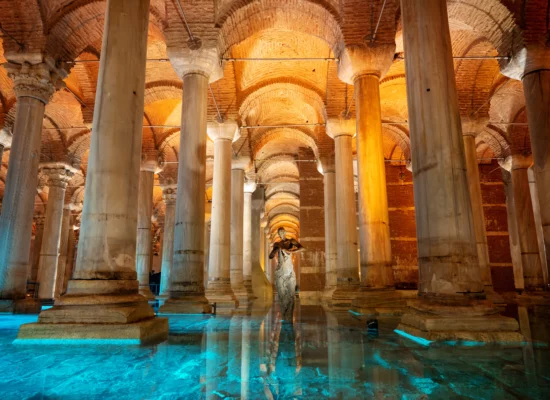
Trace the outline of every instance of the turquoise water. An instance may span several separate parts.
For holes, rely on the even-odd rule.
[[[393,333],[398,319],[381,319],[378,333],[366,331],[365,318],[350,313],[334,314],[323,311],[320,307],[303,306],[296,311],[295,325],[279,323],[275,310],[255,311],[249,316],[170,316],[170,336],[168,342],[148,347],[109,345],[13,345],[19,324],[36,321],[36,316],[0,315],[0,399],[293,399],[519,399],[550,399],[550,351],[548,347],[527,345],[510,348],[494,346],[459,347],[455,346],[425,347]],[[531,329],[535,335],[549,333],[544,324],[539,331],[534,324]]]

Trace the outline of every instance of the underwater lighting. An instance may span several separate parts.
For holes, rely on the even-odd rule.
[[[428,346],[434,341],[432,341],[422,338],[409,334],[401,330],[395,329],[394,332],[417,343],[424,346]]]

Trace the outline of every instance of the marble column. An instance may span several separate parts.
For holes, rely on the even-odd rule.
[[[211,308],[205,294],[204,274],[205,262],[204,242],[205,222],[205,191],[207,123],[208,85],[223,76],[217,52],[213,49],[202,48],[198,51],[170,49],[169,55],[174,68],[183,79],[182,109],[179,162],[178,167],[178,185],[175,215],[173,261],[171,273],[170,296],[159,310],[159,313],[195,313],[210,312]]]
[[[323,297],[323,302],[329,302],[337,285],[337,238],[336,183],[336,177],[334,160],[334,156],[330,156],[322,158],[320,163],[323,176],[324,186],[324,206],[325,228],[325,273],[326,279]]]
[[[65,193],[67,185],[72,176],[75,171],[71,167],[63,165],[49,165],[41,170],[48,178],[47,186],[49,187],[48,200],[46,208],[44,230],[40,253],[40,259],[38,272],[39,292],[39,298],[43,301],[52,301],[55,297],[55,292],[60,292],[56,287],[59,270],[59,261],[61,237],[64,215],[64,209]]]
[[[173,266],[174,231],[175,209],[175,205],[177,193],[177,187],[170,185],[163,188],[163,198],[165,205],[164,232],[162,255],[161,280],[160,291],[159,293],[160,297],[166,298],[169,296],[171,277],[171,273]]]
[[[250,165],[250,158],[242,157],[232,160],[231,181],[231,203],[230,226],[230,273],[231,287],[239,304],[239,308],[246,308],[249,304],[249,297],[243,281],[243,237],[244,217],[243,213],[244,209],[244,191],[245,169]]]
[[[485,220],[481,190],[476,146],[475,141],[475,133],[471,132],[465,132],[463,137],[465,154],[469,192],[472,205],[474,231],[480,271],[480,277],[484,286],[484,290],[488,293],[493,291],[489,254],[485,224]]]
[[[504,188],[506,199],[507,223],[511,257],[513,270],[515,290],[521,293],[525,288],[523,273],[522,257],[518,229],[518,222],[516,216],[514,198],[514,193],[511,175],[508,171],[503,168],[502,172]]]
[[[539,252],[541,261],[544,285],[546,289],[549,287],[548,270],[545,241],[544,240],[544,230],[542,225],[541,210],[538,195],[538,187],[533,167],[532,165],[528,170],[529,185],[533,208],[536,229],[537,235]]]
[[[501,167],[511,174],[511,194],[513,198],[512,204],[514,208],[512,213],[515,217],[521,254],[521,260],[523,276],[524,289],[528,291],[540,291],[544,290],[544,282],[536,229],[529,184],[528,169],[532,164],[532,160],[530,156],[525,156],[517,154],[506,158],[503,162],[500,163]]]
[[[356,122],[352,119],[341,119],[337,120],[331,119],[327,125],[327,134],[335,140],[335,178],[338,183],[338,189],[336,193],[336,222],[337,244],[337,288],[333,294],[331,306],[336,308],[349,309],[353,300],[356,296],[359,288],[358,256],[357,247],[357,222],[354,183],[352,143],[352,138],[356,130]]]
[[[0,310],[11,312],[35,312],[40,310],[40,304],[32,301],[25,301],[27,272],[29,261],[32,232],[32,222],[38,177],[38,168],[40,160],[41,133],[45,107],[53,95],[57,83],[66,76],[65,72],[50,68],[51,63],[42,62],[35,64],[30,55],[26,61],[26,55],[18,54],[13,56],[19,63],[11,62],[4,66],[14,82],[14,91],[17,99],[13,138],[10,154],[0,220]],[[6,59],[11,60],[12,54],[5,54]]]
[[[90,339],[116,341],[134,344],[166,340],[168,330],[168,320],[157,318],[145,298],[138,293],[139,287],[136,270],[136,242],[139,177],[141,148],[149,10],[149,0],[108,0],[106,4],[104,32],[86,181],[85,195],[76,265],[65,295],[56,300],[54,306],[40,314],[38,323],[22,325],[17,340],[36,339]]]
[[[71,215],[69,222],[68,230],[67,247],[67,254],[66,259],[65,272],[63,280],[63,284],[61,292],[62,295],[66,293],[69,280],[71,279],[74,268],[74,261],[76,250],[76,244],[75,225],[75,216]]]
[[[54,294],[54,298],[60,297],[64,292],[64,286],[66,273],[69,238],[69,227],[72,228],[71,221],[71,206],[69,204],[64,206],[63,211],[61,226],[59,250],[59,254],[55,279]]]
[[[139,293],[149,300],[153,300],[156,296],[151,292],[149,284],[152,249],[152,230],[151,221],[153,209],[153,201],[154,175],[157,167],[156,162],[142,162],[139,178],[138,213],[137,222],[136,268],[139,284]]]
[[[252,196],[255,191],[257,186],[255,182],[249,181],[244,184],[244,207],[243,212],[244,216],[243,237],[243,276],[244,284],[248,294],[251,299],[256,297],[252,288],[252,265],[253,261],[252,246]]]
[[[43,215],[39,215],[34,218],[35,219],[36,227],[35,239],[31,261],[28,280],[32,282],[37,282],[38,276],[38,271],[40,259],[40,253],[42,240],[43,236],[45,217]]]
[[[500,317],[490,302],[485,301],[484,287],[480,274],[468,180],[456,86],[446,0],[426,0],[421,3],[415,0],[401,0],[409,114],[419,266],[419,300],[411,303],[411,310],[403,316],[398,331],[422,337],[428,340],[441,340],[512,341],[522,341],[517,322],[511,318]]]
[[[214,160],[211,227],[210,250],[208,270],[208,287],[206,291],[206,296],[210,303],[216,303],[218,312],[229,312],[237,308],[239,304],[232,289],[230,280],[231,210],[231,164],[232,142],[236,137],[238,130],[237,124],[231,120],[223,123],[209,123],[207,130],[209,136],[214,142]]]

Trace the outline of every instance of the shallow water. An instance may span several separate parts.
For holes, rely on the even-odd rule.
[[[509,348],[497,346],[457,346],[425,347],[393,333],[398,319],[381,319],[378,333],[366,330],[365,318],[348,313],[334,314],[323,311],[320,307],[303,306],[295,311],[296,324],[280,323],[275,308],[263,312],[254,311],[251,316],[170,316],[170,336],[168,341],[158,345],[145,347],[112,345],[13,345],[19,324],[36,321],[36,316],[0,315],[0,399],[239,399],[311,399],[330,398],[353,399],[365,398],[388,399],[550,399],[550,349],[542,345],[526,345]]]

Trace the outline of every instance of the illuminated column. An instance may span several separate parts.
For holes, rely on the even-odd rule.
[[[243,212],[244,216],[243,237],[244,242],[243,253],[243,278],[245,287],[250,298],[256,298],[252,289],[252,264],[253,260],[252,247],[252,195],[255,191],[257,186],[255,182],[250,181],[245,183],[244,188],[244,208]]]
[[[515,154],[500,163],[501,167],[511,174],[511,194],[513,197],[513,215],[515,216],[519,242],[519,247],[521,251],[521,260],[523,272],[523,276],[524,288],[529,291],[538,291],[544,289],[544,282],[535,222],[530,191],[528,174],[527,170],[532,164],[532,158],[517,154]]]
[[[67,251],[63,282],[61,291],[61,295],[66,293],[68,283],[71,278],[74,267],[74,260],[76,252],[76,248],[75,225],[74,227],[75,220],[75,216],[71,215],[69,219],[68,233],[67,240]],[[74,212],[73,208],[71,212]]]
[[[238,307],[238,302],[231,288],[230,275],[230,259],[231,229],[230,225],[231,215],[231,164],[232,142],[236,137],[238,130],[237,124],[231,120],[224,123],[209,123],[207,131],[209,136],[214,142],[214,160],[211,227],[210,249],[208,271],[208,287],[206,291],[206,296],[211,303],[216,303],[218,312],[230,311]]]
[[[338,184],[338,190],[336,190],[336,222],[337,244],[337,286],[332,298],[332,306],[340,308],[349,309],[353,300],[356,296],[359,288],[359,280],[357,246],[357,223],[354,184],[352,145],[352,138],[355,133],[356,127],[355,119],[342,119],[338,120],[330,119],[327,124],[327,134],[335,140],[335,177]]]
[[[102,49],[88,164],[77,261],[65,295],[55,300],[54,307],[40,313],[38,323],[22,325],[17,340],[45,338],[97,339],[122,340],[136,344],[167,339],[168,324],[166,319],[158,319],[144,297],[138,294],[139,286],[136,270],[136,242],[140,161],[143,118],[149,6],[149,0],[108,0],[106,4]]]
[[[40,260],[40,253],[44,227],[45,218],[42,214],[35,217],[36,229],[35,239],[29,274],[28,280],[32,282],[37,282],[39,264]]]
[[[533,159],[533,170],[536,178],[539,204],[544,205],[550,204],[550,140],[548,140],[548,132],[550,132],[550,86],[550,52],[547,47],[531,44],[514,55],[508,64],[502,68],[502,73],[507,76],[522,81],[524,91],[526,108]],[[550,207],[543,206],[540,210],[547,260],[546,264],[550,266],[550,226]]]
[[[542,225],[541,210],[538,195],[538,188],[534,171],[533,166],[531,166],[528,170],[529,183],[532,202],[537,235],[539,252],[541,260],[542,270],[544,283],[545,287],[548,287],[549,280],[548,279],[548,266],[547,262],[546,249],[544,239],[544,230]]]
[[[193,313],[210,312],[210,306],[205,295],[204,273],[205,265],[205,187],[207,126],[208,85],[223,76],[217,51],[213,49],[204,48],[196,50],[170,48],[169,54],[173,67],[183,79],[182,111],[179,160],[178,169],[178,184],[174,232],[174,253],[171,273],[170,296],[159,310],[159,313]]]
[[[71,219],[71,206],[69,204],[64,206],[61,226],[60,239],[58,263],[55,280],[54,293],[54,298],[60,297],[64,292],[64,287],[67,263],[67,259],[69,239],[69,227],[73,228],[70,223]]]
[[[476,132],[469,129],[467,124],[463,124],[464,134],[463,139],[464,143],[467,178],[472,208],[474,229],[478,259],[479,260],[480,276],[482,282],[487,292],[493,292],[489,254],[485,225],[485,220],[481,190],[475,138]]]
[[[41,246],[39,267],[38,271],[39,293],[39,299],[50,301],[54,299],[56,292],[60,294],[60,288],[56,288],[57,278],[59,271],[59,261],[61,237],[64,214],[64,205],[66,186],[73,175],[74,169],[68,166],[62,165],[49,165],[41,170],[48,178],[48,184],[49,190],[45,216],[44,231]]]
[[[518,221],[517,221],[514,203],[514,192],[512,182],[511,174],[503,168],[502,172],[504,188],[506,199],[507,223],[511,257],[512,261],[514,280],[514,284],[516,291],[522,292],[525,288],[523,273],[523,268],[521,250],[518,229]]]
[[[38,177],[38,169],[40,158],[41,135],[45,106],[53,95],[56,83],[66,76],[65,71],[54,70],[50,67],[51,63],[41,62],[33,65],[30,58],[23,54],[12,55],[19,61],[4,65],[14,84],[14,91],[17,99],[15,120],[10,154],[0,220],[0,310],[11,312],[35,312],[40,310],[40,304],[30,301],[25,301],[27,273],[32,232],[32,222]],[[11,60],[12,54],[5,54],[6,59]]]
[[[454,70],[446,0],[401,0],[406,71],[417,234],[419,271],[419,300],[411,303],[411,310],[403,316],[398,330],[430,340],[462,339],[493,342],[498,341],[521,341],[522,337],[518,332],[517,322],[511,318],[499,317],[490,303],[485,301],[484,287],[480,275],[466,165]]]
[[[165,205],[164,233],[162,257],[161,278],[161,282],[159,295],[162,297],[168,297],[170,289],[171,273],[173,266],[174,231],[175,207],[177,189],[174,185],[170,185],[163,188],[163,197]]]
[[[337,284],[337,239],[336,182],[335,166],[334,161],[334,156],[329,156],[321,159],[321,166],[324,183],[324,206],[325,228],[325,272],[326,278],[325,289],[323,297],[326,301],[330,301]]]
[[[244,221],[243,217],[244,203],[244,187],[245,169],[249,166],[250,158],[232,159],[231,182],[231,204],[230,227],[230,271],[231,287],[239,303],[239,308],[248,307],[249,297],[243,281],[243,233]]]
[[[136,268],[139,284],[139,293],[149,300],[154,299],[154,294],[151,292],[149,284],[151,259],[152,245],[151,216],[152,218],[153,204],[154,175],[157,167],[156,162],[148,162],[142,163],[140,171],[139,180],[138,210],[137,225],[136,262]]]

